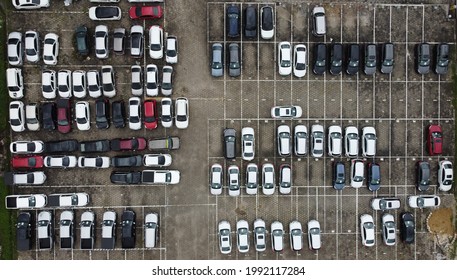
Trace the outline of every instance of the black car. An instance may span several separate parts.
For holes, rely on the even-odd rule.
[[[112,103],[112,122],[115,128],[121,128],[125,127],[125,108],[124,101],[116,101]]]
[[[314,53],[315,62],[314,63],[313,72],[317,75],[322,75],[325,73],[326,67],[326,58],[327,54],[326,45],[321,43],[320,43],[315,46]]]
[[[27,212],[21,212],[18,217],[17,220],[16,228],[17,246],[17,250],[22,251],[24,251],[31,250],[32,246],[32,228],[31,230],[32,225],[31,214]]]
[[[377,56],[376,45],[374,44],[367,44],[365,48],[365,56],[364,73],[367,75],[374,75],[376,71],[377,60]]]
[[[238,6],[234,5],[231,5],[227,7],[227,14],[226,18],[227,26],[227,36],[230,37],[238,37],[239,35],[239,25],[240,11]]]
[[[77,52],[81,55],[85,56],[89,54],[89,36],[88,29],[86,26],[82,25],[77,28],[75,33],[76,41],[76,46]]]
[[[335,75],[341,74],[342,68],[343,50],[343,46],[338,43],[334,43],[336,44],[332,44],[330,52],[330,64],[329,68],[330,74]]]
[[[400,236],[402,241],[408,244],[410,244],[414,242],[415,236],[415,226],[414,217],[411,213],[407,212],[406,212],[401,215],[400,230]]]
[[[244,34],[246,38],[256,38],[257,34],[257,11],[255,7],[253,6],[249,6],[245,9],[244,16]]]
[[[447,74],[448,70],[449,60],[449,45],[445,43],[442,43],[437,46],[436,53],[436,61],[435,70],[436,74],[443,75]]]
[[[430,183],[430,167],[429,162],[423,161],[418,161],[416,164],[416,186],[419,191],[426,191],[429,189]]]
[[[382,57],[381,64],[381,70],[380,68],[381,73],[388,74],[392,73],[394,64],[394,45],[391,43],[386,43],[382,45],[381,56]]]
[[[56,141],[46,142],[45,145],[45,152],[48,153],[54,153],[71,152],[78,151],[79,145],[78,146],[78,141],[74,140],[62,140],[60,141]]]
[[[119,184],[123,185],[130,184],[139,184],[141,181],[141,172],[131,171],[129,172],[112,172],[110,178],[111,182],[114,184]]]
[[[129,210],[125,210],[122,215],[122,239],[121,237],[122,244],[122,248],[133,248],[135,247],[136,227],[135,220],[136,216],[134,211]]]
[[[358,44],[352,44],[348,46],[347,65],[346,73],[350,75],[354,75],[358,73],[359,68],[360,52],[360,48]]]
[[[108,140],[96,140],[94,141],[84,141],[79,143],[80,151],[80,152],[84,153],[97,152],[106,152],[110,151],[110,141]]]
[[[142,166],[142,156],[140,155],[134,155],[130,156],[116,156],[112,158],[111,159],[111,166],[114,167],[137,167]]]
[[[47,102],[43,104],[42,103],[41,110],[43,126],[43,129],[52,131],[56,129],[57,116],[56,111],[56,104],[53,102]]]
[[[334,189],[338,190],[342,190],[345,186],[345,167],[343,162],[336,162],[333,167],[333,185]]]
[[[223,135],[224,151],[224,155],[226,159],[234,159],[236,156],[236,133],[235,129],[228,128],[224,130]]]
[[[431,60],[430,53],[430,45],[427,43],[422,43],[417,45],[416,64],[416,69],[418,73],[424,75],[424,74],[428,74],[430,69],[430,58]]]
[[[100,98],[102,99],[97,99],[95,104],[96,118],[96,127],[100,129],[105,129],[109,128],[110,121],[109,120],[109,100],[106,98]]]
[[[367,185],[369,190],[371,191],[375,191],[379,190],[381,182],[381,176],[380,165],[376,163],[369,163],[368,166],[368,176]]]

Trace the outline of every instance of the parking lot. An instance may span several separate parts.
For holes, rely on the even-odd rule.
[[[274,7],[276,19],[275,37],[271,40],[228,40],[225,35],[224,11],[228,3],[198,0],[189,7],[172,1],[164,3],[164,20],[138,21],[147,29],[152,24],[161,24],[166,32],[179,37],[179,62],[175,67],[173,99],[182,96],[189,98],[190,126],[185,130],[159,128],[153,131],[132,131],[127,128],[99,130],[94,125],[89,132],[74,130],[67,135],[42,131],[13,133],[13,140],[51,140],[64,139],[91,140],[138,136],[150,138],[172,135],[181,137],[181,149],[172,152],[173,162],[171,168],[181,171],[181,184],[174,186],[112,186],[108,177],[113,169],[91,170],[76,169],[62,170],[45,170],[48,179],[44,187],[17,187],[14,193],[32,193],[87,192],[91,197],[90,206],[76,209],[76,222],[84,210],[93,209],[97,218],[96,248],[100,248],[101,218],[105,209],[114,209],[118,214],[118,226],[122,211],[127,208],[137,213],[137,234],[136,249],[121,250],[119,226],[116,249],[108,251],[99,249],[89,251],[79,250],[79,237],[73,250],[62,251],[57,243],[52,251],[19,252],[19,259],[351,259],[435,259],[437,244],[427,230],[425,220],[431,210],[412,210],[416,220],[416,242],[410,246],[399,242],[393,247],[383,245],[381,233],[381,214],[372,210],[368,202],[375,196],[395,196],[402,200],[400,211],[391,211],[397,220],[397,239],[400,213],[409,209],[406,196],[416,194],[414,165],[418,159],[428,159],[432,168],[432,186],[436,183],[438,161],[445,158],[454,160],[454,111],[452,105],[452,83],[450,75],[438,76],[432,72],[424,76],[418,75],[414,68],[415,45],[424,41],[434,44],[447,41],[454,51],[455,22],[447,20],[447,5],[431,4],[418,5],[353,3],[325,5],[327,19],[327,36],[320,38],[312,36],[310,13],[316,3],[288,2],[275,3],[261,2],[249,3],[258,6],[268,4]],[[375,126],[378,138],[375,162],[381,163],[382,187],[376,194],[365,188],[355,189],[348,186],[339,193],[332,188],[332,159],[324,154],[323,158],[278,158],[275,137],[276,127],[283,123],[293,126],[301,122],[309,127],[318,122],[326,129],[332,124],[358,127]],[[42,36],[49,31],[59,33],[61,46],[58,65],[49,69],[100,69],[102,65],[113,65],[116,77],[117,95],[113,100],[129,100],[130,94],[130,65],[144,65],[155,62],[161,69],[163,61],[153,61],[147,55],[141,59],[111,54],[107,60],[96,60],[93,50],[88,59],[82,60],[74,54],[73,33],[77,26],[84,24],[93,32],[98,23],[88,20],[88,1],[78,1],[65,8],[62,1],[53,1],[49,9],[27,12],[12,11],[7,23],[9,32],[36,29]],[[305,78],[279,76],[277,68],[277,45],[279,41],[302,42],[307,46],[310,64],[313,60],[313,47],[317,42],[372,43],[392,42],[395,46],[395,65],[392,75],[383,75],[379,71],[372,77],[359,72],[356,76],[326,74],[322,76],[314,75],[309,67]],[[281,163],[291,163],[293,170],[293,186],[291,195],[265,195],[247,196],[243,188],[239,197],[229,197],[225,188],[221,196],[211,196],[208,187],[208,168],[215,162],[226,168],[233,163],[240,166],[242,186],[246,163],[239,157],[233,162],[224,160],[222,150],[222,130],[227,127],[235,128],[239,136],[245,126],[253,127],[256,134],[256,156],[253,163],[271,162],[277,169]],[[316,252],[305,249],[295,253],[288,248],[289,237],[284,238],[285,250],[279,254],[268,250],[258,254],[252,247],[246,255],[236,251],[235,222],[244,218],[251,225],[256,218],[263,218],[268,226],[275,220],[282,221],[288,234],[288,223],[297,218],[306,230],[308,219],[320,220],[323,242],[322,249]],[[212,78],[209,69],[211,44],[239,42],[242,50],[242,70],[239,78]],[[27,103],[44,101],[40,93],[42,65],[25,64],[23,68]],[[152,249],[143,249],[143,216],[150,211],[158,212],[160,217],[159,247]],[[425,139],[426,129],[432,123],[439,123],[443,128],[445,144],[442,157],[430,157],[426,151]],[[360,239],[359,216],[364,213],[373,214],[376,227],[376,246],[369,248],[362,246]],[[271,106],[291,104],[302,106],[303,114],[299,120],[277,121],[270,117]],[[228,220],[232,228],[232,253],[224,256],[219,252],[217,226],[220,220]],[[121,21],[101,22],[111,30],[121,26],[129,30],[134,23],[128,17],[129,2],[121,1],[119,5],[123,12]],[[427,194],[440,194],[443,207],[455,207],[453,194],[440,193],[431,186]],[[348,175],[351,161],[343,157]],[[54,210],[54,221],[58,221],[61,210]],[[121,155],[110,151],[109,156]],[[87,98],[93,108],[94,100]]]

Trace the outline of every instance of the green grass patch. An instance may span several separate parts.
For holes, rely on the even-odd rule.
[[[5,260],[11,260],[17,258],[16,252],[15,237],[15,229],[16,217],[12,215],[14,211],[7,210],[5,207],[5,196],[8,195],[8,188],[3,181],[3,177],[0,177],[0,239],[0,243],[2,247],[0,259]]]
[[[6,85],[6,70],[7,66],[6,64],[7,60],[6,53],[6,44],[2,43],[0,46],[0,58],[2,62],[0,65],[0,124],[0,131],[5,131],[8,127],[8,117],[9,95]],[[5,39],[0,41],[5,42],[7,37],[6,34],[6,28],[5,24],[6,24],[4,17],[0,13],[0,37]]]
[[[451,63],[452,82],[453,84],[452,91],[453,89],[453,105],[455,114],[453,119],[457,119],[457,68],[456,63]],[[450,252],[450,258],[451,260],[456,259],[457,255],[457,242],[456,243],[455,240],[452,248]],[[453,212],[457,214],[457,195],[455,183],[454,184],[454,189],[453,187],[455,202],[456,200],[456,211]],[[455,148],[456,146],[457,148],[457,125],[455,122],[454,133],[454,138],[456,142]],[[454,232],[456,228],[457,230],[457,217],[454,216]],[[457,51],[454,47],[454,51],[452,52],[453,58],[457,57]],[[454,163],[454,174],[457,174],[456,172],[457,166],[456,168],[456,163]],[[454,151],[454,158],[457,158],[457,151]],[[452,60],[455,61],[455,59]]]

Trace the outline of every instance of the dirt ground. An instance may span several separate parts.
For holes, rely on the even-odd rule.
[[[437,246],[443,253],[438,253],[438,249],[436,252],[438,254],[440,259],[451,259],[455,253],[453,253],[453,244],[456,240],[457,236],[457,232],[455,232],[454,226],[455,216],[452,208],[442,208],[434,211],[430,214],[427,220],[427,226],[430,232],[434,235]]]

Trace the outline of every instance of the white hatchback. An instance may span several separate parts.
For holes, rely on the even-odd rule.
[[[149,44],[150,48],[149,50],[149,54],[152,59],[161,59],[163,56],[163,30],[161,27],[157,25],[152,25],[149,31]]]
[[[299,106],[290,105],[292,106],[276,106],[272,107],[271,112],[271,117],[274,118],[285,119],[300,118],[302,115],[302,108]]]
[[[385,245],[391,246],[395,245],[396,241],[396,232],[395,225],[394,216],[388,213],[385,213],[382,217],[382,226],[383,224],[382,234]]]

